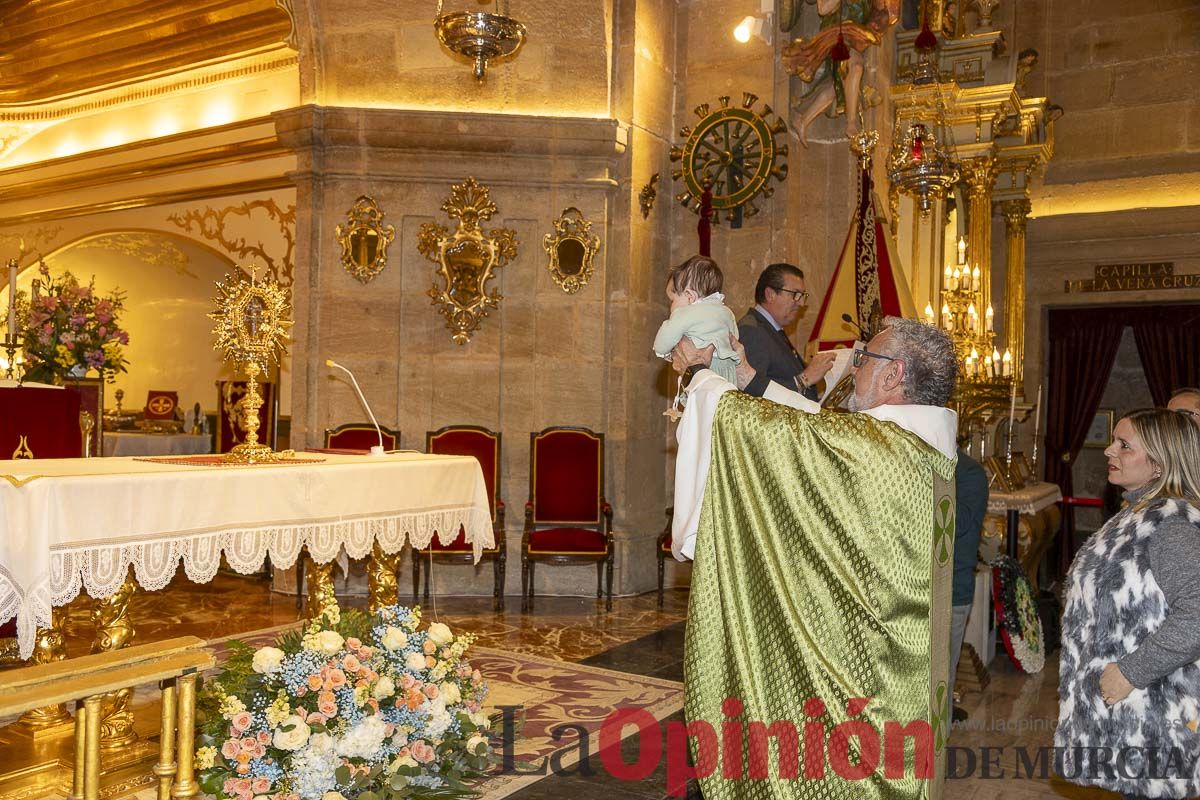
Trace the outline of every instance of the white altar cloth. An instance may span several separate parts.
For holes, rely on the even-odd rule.
[[[260,569],[268,553],[274,565],[291,567],[304,546],[317,564],[332,561],[343,548],[353,558],[365,557],[377,540],[385,552],[398,552],[408,540],[417,548],[427,547],[436,530],[440,542],[451,543],[462,524],[478,558],[483,549],[495,546],[486,488],[478,461],[469,457],[403,453],[380,457],[298,453],[297,458],[321,458],[321,463],[225,467],[154,463],[130,458],[17,460],[0,463],[0,623],[16,616],[21,657],[30,657],[38,626],[49,626],[52,608],[72,601],[83,587],[91,597],[106,597],[118,590],[132,564],[137,584],[148,590],[162,589],[173,579],[181,559],[189,579],[200,584],[213,579],[223,555],[232,568],[246,574]]]

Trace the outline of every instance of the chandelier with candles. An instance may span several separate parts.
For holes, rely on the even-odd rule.
[[[931,304],[927,304],[924,312],[925,322],[938,325],[949,334],[954,343],[960,366],[960,384],[983,386],[990,384],[1008,387],[1017,372],[1011,352],[1007,347],[1001,354],[995,341],[994,322],[994,308],[989,304],[984,308],[980,268],[967,266],[965,239],[959,237],[957,264],[946,266],[944,271],[940,313],[936,314]]]

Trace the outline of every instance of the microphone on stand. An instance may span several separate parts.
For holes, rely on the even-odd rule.
[[[866,342],[868,338],[860,325],[847,313],[843,313],[841,316],[841,320],[851,325],[858,330],[860,338],[864,342]]]
[[[385,455],[385,450],[383,444],[382,432],[379,425],[364,396],[352,372],[347,368],[331,359],[326,359],[325,364],[327,366],[339,369],[345,372],[349,377],[364,408],[367,412],[371,420],[377,431],[379,439],[379,444],[371,447],[369,453],[372,456],[381,456]]]

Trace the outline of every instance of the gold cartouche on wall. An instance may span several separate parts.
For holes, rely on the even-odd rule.
[[[393,225],[383,225],[384,213],[373,198],[364,195],[358,197],[353,206],[348,212],[345,225],[336,225],[335,235],[342,249],[342,265],[354,278],[366,285],[383,270],[387,262],[387,248],[394,239],[395,231]]]
[[[517,251],[516,231],[505,228],[492,228],[485,237],[479,222],[489,220],[498,208],[489,198],[490,190],[470,177],[464,183],[452,185],[451,195],[440,207],[450,218],[459,220],[453,234],[443,224],[426,223],[421,226],[418,237],[418,251],[437,266],[434,285],[428,293],[444,317],[455,342],[461,345],[466,344],[492,308],[496,308],[503,297],[495,287],[489,293],[487,284],[494,276],[494,272],[515,258]]]
[[[588,284],[594,272],[594,259],[600,247],[600,238],[590,232],[592,223],[585,219],[579,209],[571,207],[564,210],[554,224],[555,232],[544,236],[543,246],[549,257],[548,269],[553,279],[565,293],[574,294]]]

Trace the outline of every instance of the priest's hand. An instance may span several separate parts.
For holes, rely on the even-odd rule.
[[[750,364],[744,347],[736,337],[731,334],[730,339],[731,346],[739,360],[735,370],[736,378],[736,384],[738,389],[744,391],[757,374],[756,371]]]
[[[835,361],[835,352],[831,350],[818,352],[814,356],[800,376],[805,386],[813,386],[823,379],[833,366]]]
[[[683,336],[673,350],[671,360],[673,369],[680,374],[684,374],[692,366],[708,367],[711,363],[715,349],[714,344],[699,350],[687,336]]]
[[[1122,701],[1133,691],[1134,687],[1125,677],[1115,662],[1109,664],[1104,668],[1099,683],[1100,693],[1106,704],[1111,706]]]

